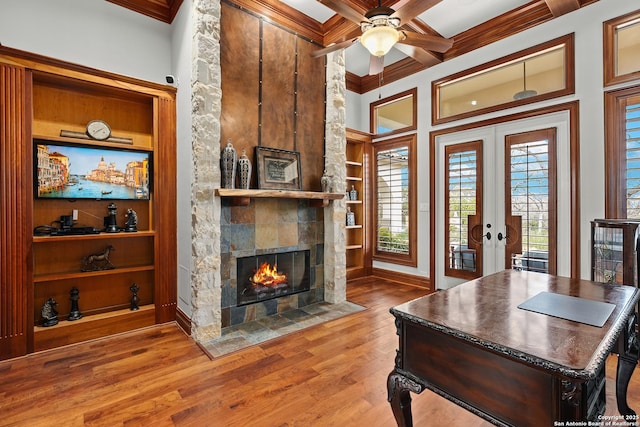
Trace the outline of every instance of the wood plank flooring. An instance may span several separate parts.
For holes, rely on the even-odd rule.
[[[367,310],[212,360],[174,324],[161,325],[134,332],[0,362],[0,426],[211,426],[360,426],[371,427],[396,425],[386,398],[386,378],[392,367],[398,342],[392,317],[388,311],[390,307],[425,294],[424,290],[378,279],[366,279],[349,283],[348,300],[364,306]],[[490,424],[429,391],[413,397],[414,425],[419,426],[486,426]],[[607,368],[607,414],[616,414],[614,391],[615,359],[610,358]],[[628,399],[632,408],[640,409],[640,369],[634,373]]]

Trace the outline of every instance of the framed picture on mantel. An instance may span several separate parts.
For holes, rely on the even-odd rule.
[[[301,190],[301,175],[300,154],[297,152],[271,148],[267,148],[256,146],[256,158],[258,182],[258,189]]]

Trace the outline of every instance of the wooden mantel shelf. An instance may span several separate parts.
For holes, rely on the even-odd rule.
[[[252,198],[273,198],[296,199],[309,199],[311,207],[323,207],[327,206],[330,200],[336,200],[344,198],[345,194],[341,193],[316,192],[306,191],[284,190],[239,189],[228,189],[218,188],[215,193],[218,197],[228,198],[233,206],[247,206]]]

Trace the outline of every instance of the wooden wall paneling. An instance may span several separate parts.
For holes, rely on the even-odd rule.
[[[176,113],[175,98],[158,98],[154,110],[157,115],[154,121],[158,127],[155,132],[158,136],[156,148],[156,157],[163,170],[154,171],[155,186],[154,195],[156,199],[154,220],[156,232],[155,247],[155,291],[156,323],[162,323],[175,320],[177,304],[177,218],[176,211],[177,181],[176,147],[174,143],[176,132]]]
[[[325,58],[311,58],[310,53],[317,48],[310,43],[298,38],[297,43],[297,68],[298,72],[297,89],[297,101],[296,142],[297,150],[301,152],[302,174],[303,189],[310,191],[321,191],[320,180],[324,167],[324,128],[325,106],[324,102],[325,96]]]
[[[259,137],[259,107],[258,103],[259,87],[259,63],[260,55],[259,34],[260,20],[254,16],[222,2],[221,7],[221,52],[222,86],[221,141],[221,148],[225,147],[229,138],[240,156],[243,148],[247,150],[247,155],[253,161],[254,146],[258,145]],[[256,188],[255,172],[253,172],[251,187]]]
[[[263,21],[261,34],[262,42],[261,49],[262,53],[261,58],[262,67],[261,76],[262,111],[261,116],[261,146],[265,147],[296,151],[294,134],[295,120],[296,60],[296,44],[295,35]]]
[[[129,99],[115,97],[111,94],[107,95],[97,91],[93,92],[85,87],[80,89],[71,87],[56,86],[41,75],[36,75],[34,87],[34,117],[33,132],[35,136],[59,136],[61,130],[85,132],[87,123],[92,120],[97,119],[105,120],[111,128],[112,136],[132,138],[137,146],[151,148],[152,144],[151,138],[153,125],[152,116],[146,112],[151,110],[150,97]]]
[[[29,305],[32,304],[32,294],[29,289],[31,270],[27,260],[30,249],[31,235],[30,225],[28,221],[32,188],[31,183],[31,145],[29,139],[30,127],[27,107],[29,91],[27,80],[27,71],[23,68],[0,63],[0,241],[0,359],[10,358],[26,354],[32,338],[33,330],[28,320]]]
[[[254,160],[254,146],[259,146],[300,152],[302,175],[302,190],[320,191],[319,182],[324,166],[324,101],[325,73],[324,60],[310,57],[310,52],[317,48],[314,43],[251,12],[227,2],[222,2],[222,118],[222,149],[230,137],[239,155],[245,149],[248,156]],[[252,176],[251,188],[257,188],[256,172]]]

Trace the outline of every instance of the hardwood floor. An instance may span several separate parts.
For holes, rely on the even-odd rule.
[[[388,310],[392,306],[425,294],[424,290],[378,279],[368,279],[349,283],[347,299],[368,308],[363,311],[225,356],[212,360],[173,323],[0,362],[0,426],[270,426],[395,426],[386,397],[386,378],[392,367],[398,342],[392,317]],[[413,397],[414,425],[419,426],[486,426],[490,424],[429,391]],[[607,366],[607,414],[616,414],[614,392],[615,359],[611,358]],[[640,410],[640,374],[637,369],[630,387],[629,398],[630,406]]]

